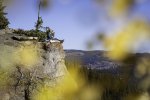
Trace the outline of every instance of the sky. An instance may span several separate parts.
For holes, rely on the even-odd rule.
[[[95,3],[94,0],[53,0],[51,6],[44,10],[41,10],[40,16],[42,16],[44,22],[43,26],[47,26],[54,30],[56,34],[55,35],[57,38],[66,40],[63,44],[65,50],[66,49],[71,49],[86,50],[86,45],[87,41],[91,40],[99,31],[106,31],[108,34],[116,30],[124,24],[123,20],[119,19],[117,21],[113,21],[109,20],[108,19],[105,13],[106,13],[102,6]],[[12,6],[12,5],[7,7],[6,12],[8,13],[7,18],[9,19],[11,28],[12,28],[33,29],[36,21],[37,19],[37,6],[35,0],[18,0],[17,3],[13,4],[16,6]],[[144,0],[144,2],[143,3],[136,6],[132,9],[131,13],[134,12],[134,14],[143,16],[143,14],[146,19],[150,20],[150,4],[149,0]],[[101,45],[99,44],[93,49],[102,49]],[[143,47],[145,51],[149,51],[149,47],[148,49],[146,43],[144,47]]]

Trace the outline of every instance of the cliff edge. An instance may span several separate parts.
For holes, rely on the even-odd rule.
[[[0,94],[1,100],[30,100],[33,93],[34,95],[38,89],[39,86],[44,86],[53,87],[58,84],[61,79],[68,73],[65,64],[64,57],[65,59],[65,54],[63,48],[62,43],[58,42],[52,42],[54,43],[48,42],[37,42],[36,40],[30,41],[18,41],[13,39],[12,37],[17,35],[15,34],[14,34],[12,29],[9,29],[5,30],[1,30],[0,33],[0,75],[1,73],[0,80]]]

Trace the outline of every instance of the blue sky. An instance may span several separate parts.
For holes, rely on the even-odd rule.
[[[53,0],[52,6],[45,10],[40,11],[44,22],[43,26],[48,26],[54,30],[56,34],[56,37],[65,40],[64,44],[63,44],[65,49],[82,49],[82,50],[86,49],[86,42],[89,40],[93,39],[93,36],[99,31],[106,31],[110,32],[116,29],[117,26],[120,26],[120,22],[122,24],[123,22],[118,21],[112,22],[114,21],[108,21],[106,16],[105,15],[105,11],[99,8],[93,1],[94,0],[64,0],[65,2],[62,0]],[[11,24],[10,25],[11,28],[15,28],[30,29],[34,28],[35,23],[37,19],[37,10],[35,0],[18,0],[17,4],[15,4],[16,6],[6,8],[8,13],[7,17],[8,17]],[[132,12],[136,13],[138,15],[143,15],[148,19],[150,20],[150,4],[149,0],[145,0],[146,2],[135,7],[134,8]],[[101,48],[99,44],[95,49]]]

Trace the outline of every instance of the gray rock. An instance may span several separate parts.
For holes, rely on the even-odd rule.
[[[8,33],[13,33],[14,31],[14,30],[10,28],[8,28],[0,30],[0,35],[2,35]]]
[[[64,76],[68,73],[64,62],[65,54],[61,43],[57,42],[57,43],[44,42],[26,41],[17,41],[12,39],[12,37],[15,35],[11,33],[7,34],[8,33],[0,35],[1,42],[0,40],[0,61],[0,72],[1,76],[4,75],[5,80],[9,82],[8,83],[0,85],[0,94],[1,100],[30,100],[32,96],[32,94],[36,93],[37,90],[38,92],[38,86],[45,85],[49,87],[53,87],[57,85]],[[17,50],[19,47],[23,47],[26,45],[33,45],[39,48],[37,49],[36,49],[39,55],[38,62],[33,66],[27,67],[18,64],[19,61],[14,61],[12,60],[16,58],[12,58],[10,55],[17,51]],[[2,66],[5,64],[10,67],[8,69]],[[3,78],[0,77],[0,80],[2,83],[3,79],[2,81]],[[4,59],[7,59],[7,62],[3,62]],[[3,55],[6,58],[2,58]],[[9,54],[9,58],[8,56]]]

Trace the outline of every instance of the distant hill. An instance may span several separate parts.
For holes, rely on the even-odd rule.
[[[104,71],[112,73],[118,73],[118,70],[122,69],[126,68],[124,69],[130,68],[130,70],[134,70],[134,68],[138,60],[140,60],[142,58],[146,58],[150,59],[150,54],[148,53],[141,53],[131,54],[129,58],[125,61],[121,62],[117,61],[115,61],[103,55],[107,52],[105,51],[100,51],[96,50],[94,51],[90,51],[74,50],[65,50],[66,56],[65,60],[66,60],[67,64],[69,62],[76,62],[80,63],[81,66],[87,68],[87,69],[98,70],[103,72]]]

